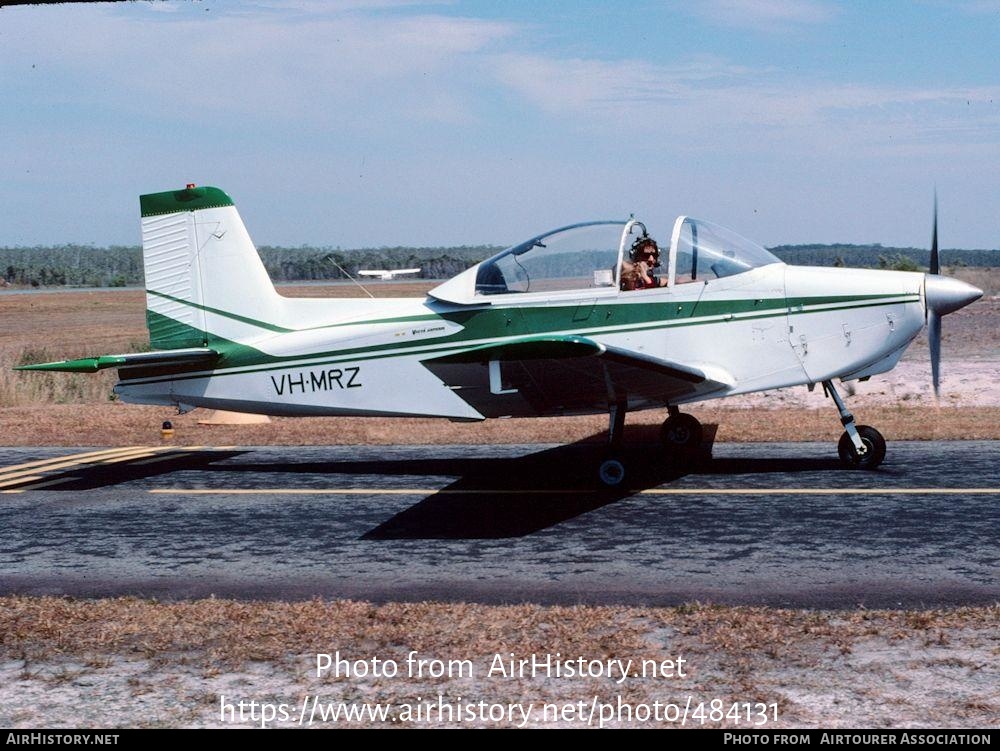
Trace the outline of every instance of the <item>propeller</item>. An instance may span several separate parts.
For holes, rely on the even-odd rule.
[[[941,317],[946,314],[957,310],[980,298],[984,292],[974,286],[950,277],[940,275],[937,221],[937,198],[935,190],[932,238],[929,271],[925,276],[925,299],[933,388],[936,399],[940,396]]]
[[[927,320],[933,391],[936,399],[940,398],[940,361],[941,339],[941,316],[928,305],[928,320]],[[939,261],[937,215],[938,210],[936,188],[934,194],[932,239],[929,266],[929,274],[937,276],[940,268]]]
[[[938,399],[940,395],[940,362],[941,340],[941,319],[940,315],[933,311],[929,311],[927,324],[931,366],[932,382],[935,398]]]
[[[933,214],[933,220],[932,239],[930,259],[929,274],[939,275],[939,260],[938,241],[937,218],[938,209],[936,189],[934,193]]]

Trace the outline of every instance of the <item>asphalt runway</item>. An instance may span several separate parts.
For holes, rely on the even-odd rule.
[[[1000,547],[1000,442],[890,443],[887,461],[877,472],[843,471],[830,443],[720,444],[701,465],[671,470],[659,462],[656,446],[634,447],[627,490],[596,490],[592,481],[598,449],[592,446],[440,446],[58,449],[0,448],[0,594],[135,595],[170,599],[213,595],[257,599],[350,598],[500,602],[674,604],[692,601],[801,607],[929,607],[1000,602],[998,551]]]

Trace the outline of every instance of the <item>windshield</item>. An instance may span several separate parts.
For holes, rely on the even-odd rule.
[[[481,264],[477,274],[475,289],[477,295],[492,295],[514,293],[543,292],[597,288],[617,288],[619,253],[627,221],[602,221],[583,223],[561,228],[539,236],[508,249]]]
[[[670,275],[675,285],[696,281],[705,281],[741,273],[750,269],[782,262],[761,246],[721,226],[688,217],[679,217],[675,225],[672,242]]]

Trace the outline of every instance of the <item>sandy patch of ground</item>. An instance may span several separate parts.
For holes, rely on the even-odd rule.
[[[909,613],[894,611],[819,612],[699,606],[668,608],[501,606],[419,603],[374,605],[359,602],[243,603],[221,600],[161,603],[131,599],[76,601],[41,598],[0,598],[0,725],[18,727],[251,726],[263,723],[226,708],[242,701],[268,703],[276,712],[269,726],[298,726],[303,705],[316,725],[559,726],[606,726],[670,726],[667,715],[688,709],[687,725],[747,727],[747,721],[719,718],[718,710],[742,712],[749,702],[752,724],[761,703],[771,727],[994,727],[999,717],[997,607]],[[548,655],[564,663],[583,657],[594,675],[503,675],[494,668],[512,654],[517,659]],[[316,654],[338,652],[350,661],[395,660],[397,677],[316,676]],[[438,705],[439,698],[450,706],[520,705],[503,720],[466,716],[452,723],[434,713],[408,724],[405,707]],[[323,709],[382,705],[394,720],[319,721],[311,708],[315,700]],[[468,661],[439,676],[408,676],[411,651],[417,660]]]
[[[928,360],[921,358],[901,362],[892,370],[863,382],[854,381],[844,384],[835,384],[848,403],[849,408],[856,409],[874,405],[894,405],[927,407],[973,407],[1000,406],[1000,360],[979,360],[953,361],[942,364],[940,400],[936,400],[932,388],[930,365]],[[785,408],[832,408],[832,404],[823,394],[821,384],[812,393],[805,387],[800,387],[755,393],[721,400],[719,404],[730,408],[745,407],[774,409]]]

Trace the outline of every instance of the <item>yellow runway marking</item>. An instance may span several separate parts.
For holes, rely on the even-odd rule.
[[[129,451],[148,447],[131,446],[133,447],[122,447],[83,453],[58,456],[11,466],[0,467],[0,475],[6,474],[7,472],[34,467],[41,467],[48,464],[71,460],[81,460],[89,459],[93,460],[97,457],[114,454],[120,452]]]
[[[86,465],[112,464],[153,457],[164,452],[171,452],[172,457],[188,451],[203,449],[201,446],[178,448],[170,447],[132,446],[61,456],[0,468],[0,488],[27,483],[44,478],[45,473]],[[43,487],[54,483],[33,484],[31,488]],[[159,457],[148,461],[159,461]],[[139,465],[148,462],[134,462]]]
[[[99,464],[110,464],[119,463],[132,460],[134,459],[143,458],[154,456],[157,452],[147,451],[141,451],[132,454],[116,457],[114,457],[96,462]]]
[[[147,491],[153,494],[209,495],[214,494],[237,495],[412,495],[433,493],[438,494],[488,494],[493,495],[556,494],[579,493],[582,489],[472,489],[396,488],[384,489],[346,488],[269,488],[196,488],[190,489],[160,488]],[[792,488],[763,488],[745,489],[723,488],[655,488],[627,491],[639,495],[855,495],[862,494],[885,495],[991,495],[1000,494],[1000,488]]]
[[[145,465],[157,462],[178,458],[187,453],[203,450],[202,446],[176,447],[164,447],[152,450],[129,457],[129,459],[142,459],[142,461],[132,461],[131,465]],[[112,459],[101,463],[114,463],[120,461],[124,459]]]
[[[80,455],[70,455],[37,462],[0,469],[0,480],[8,480],[40,472],[44,472],[86,464],[94,464],[103,462],[120,460],[119,457],[127,457],[135,453],[162,450],[145,447],[128,447],[112,451],[96,452]],[[9,471],[15,468],[19,471]],[[30,465],[31,469],[24,469]]]
[[[34,480],[42,479],[43,475],[38,475],[34,476],[24,477],[19,479],[6,481],[0,481],[0,488],[16,485]],[[3,491],[6,492],[13,492],[11,491]]]
[[[176,451],[168,454],[157,456],[153,458],[132,462],[132,465],[146,465],[178,458],[184,455],[185,451]]]
[[[33,483],[17,488],[16,490],[6,491],[12,493],[21,493],[28,490],[33,490],[52,486],[78,480],[81,478],[75,477],[69,477],[59,478],[43,482]]]

